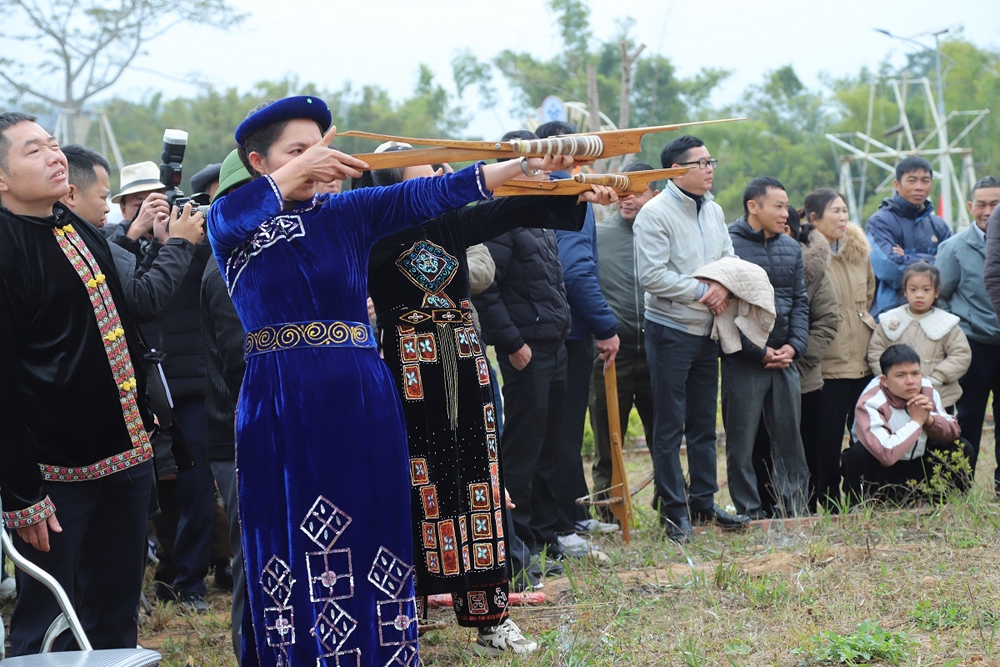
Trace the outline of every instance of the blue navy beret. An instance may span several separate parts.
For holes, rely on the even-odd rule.
[[[281,99],[265,107],[251,113],[236,129],[235,135],[236,143],[242,146],[248,137],[261,128],[272,123],[300,118],[314,120],[325,130],[332,125],[332,115],[327,103],[315,96],[294,96]]]

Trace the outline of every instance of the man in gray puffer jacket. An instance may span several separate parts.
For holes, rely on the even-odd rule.
[[[781,183],[774,178],[758,177],[750,181],[743,195],[744,216],[728,227],[737,257],[761,266],[767,273],[775,293],[776,321],[764,348],[757,347],[741,334],[743,349],[735,354],[722,356],[722,409],[726,435],[727,469],[731,496],[739,513],[757,517],[761,515],[761,503],[752,458],[754,440],[762,414],[772,439],[774,489],[780,497],[778,510],[793,516],[806,512],[809,475],[799,429],[801,413],[799,372],[793,362],[806,353],[809,334],[809,310],[804,278],[802,253],[798,243],[783,233],[788,214],[788,197]]]

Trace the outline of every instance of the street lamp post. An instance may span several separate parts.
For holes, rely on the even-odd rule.
[[[944,91],[944,83],[941,59],[940,37],[949,32],[948,27],[930,34],[934,37],[935,64],[937,83],[937,98],[936,102],[938,121],[937,126],[939,145],[941,151],[939,159],[939,170],[941,183],[942,209],[942,216],[949,225],[953,225],[951,191],[951,163],[950,156],[946,154],[948,146],[948,137]],[[891,38],[917,45],[924,50],[930,50],[930,47],[914,39],[896,35],[887,30],[876,28],[875,30]]]

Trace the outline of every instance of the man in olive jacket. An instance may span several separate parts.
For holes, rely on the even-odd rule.
[[[619,349],[615,359],[621,434],[625,434],[633,405],[637,409],[645,432],[647,445],[652,441],[653,413],[653,393],[644,340],[644,314],[643,293],[636,276],[633,224],[641,208],[660,192],[653,181],[643,194],[623,197],[615,206],[616,212],[611,218],[597,223],[598,254],[602,259],[602,270],[598,278],[600,288],[618,323]],[[595,437],[595,455],[592,467],[593,491],[598,498],[610,488],[612,469],[607,401],[604,379],[604,361],[596,358],[593,368],[593,380],[589,406],[592,429]],[[624,167],[624,172],[654,169],[649,164],[637,162]]]
[[[754,441],[762,414],[771,437],[773,464],[773,487],[780,503],[777,510],[793,516],[803,513],[807,508],[809,475],[799,429],[801,416],[800,377],[794,362],[806,353],[809,336],[809,307],[804,280],[802,252],[797,242],[784,234],[788,211],[788,197],[781,183],[774,178],[758,177],[750,181],[743,196],[744,216],[728,227],[737,257],[761,266],[767,273],[775,292],[775,323],[764,348],[757,347],[741,334],[743,350],[722,358],[722,398],[723,420],[726,431],[727,470],[730,492],[738,512],[753,517],[761,516],[761,503],[752,458]]]

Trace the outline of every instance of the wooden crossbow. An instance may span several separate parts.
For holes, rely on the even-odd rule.
[[[423,146],[435,146],[431,148],[354,155],[369,164],[369,169],[381,169],[498,158],[515,158],[523,156],[570,155],[588,160],[593,160],[641,152],[641,141],[646,134],[673,131],[686,127],[746,120],[741,117],[691,122],[668,125],[557,136],[544,139],[499,141],[495,142],[412,138],[357,131],[340,132],[337,137],[350,137],[399,142]]]
[[[648,189],[650,182],[683,176],[690,168],[679,168],[638,171],[609,174],[578,174],[570,178],[542,181],[523,180],[519,179],[506,182],[494,190],[495,197],[534,195],[576,195],[590,191],[592,184],[609,186],[620,196],[640,194]]]

